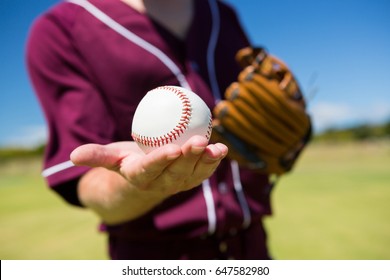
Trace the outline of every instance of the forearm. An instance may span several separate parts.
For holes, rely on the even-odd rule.
[[[116,172],[108,170],[104,168],[94,168],[87,173],[80,179],[78,187],[78,193],[80,200],[83,205],[97,213],[100,218],[107,224],[117,224],[138,218],[152,209],[164,200],[168,196],[161,193],[150,191],[140,190],[130,184],[129,182]]]

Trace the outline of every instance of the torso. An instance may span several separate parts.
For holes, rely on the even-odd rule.
[[[61,25],[56,36],[49,36],[50,40],[58,41],[58,35],[77,49],[79,63],[84,70],[82,76],[95,86],[94,91],[83,91],[83,103],[77,102],[81,116],[76,122],[85,129],[85,119],[93,117],[97,118],[96,127],[88,126],[88,139],[81,140],[95,143],[132,140],[130,136],[132,117],[139,102],[147,91],[161,85],[179,85],[176,77],[155,56],[116,33],[94,18],[81,8],[65,4],[52,11],[51,17],[57,18],[51,24]],[[212,108],[215,101],[210,89],[210,79],[207,57],[209,48],[212,18],[208,1],[193,0],[193,17],[185,33],[178,33],[170,28],[168,22],[157,17],[152,20],[139,10],[117,0],[89,0],[96,6],[126,28],[156,47],[168,56],[180,69],[186,77],[192,89]],[[152,234],[156,238],[175,238],[172,234],[177,232],[187,236],[195,236],[207,231],[208,219],[204,196],[200,187],[192,191],[181,193],[166,201],[144,218],[121,227],[115,234],[138,238]],[[240,69],[233,58],[238,49],[249,44],[230,10],[223,6],[220,10],[221,15],[220,30],[214,56],[216,75],[221,92],[236,79]],[[225,232],[241,226],[243,220],[242,211],[238,203],[229,162],[225,161],[210,180],[215,201],[217,224],[217,232]],[[268,193],[262,192],[262,188],[266,183],[266,179],[248,171],[242,174],[241,181],[246,194],[251,198],[249,202],[253,221],[270,211]],[[60,44],[64,55],[68,55],[68,49]],[[65,145],[76,146],[82,144],[74,141]],[[69,153],[64,153],[64,160],[68,160]],[[167,3],[174,0],[157,1]],[[181,39],[180,34],[184,34],[185,39]],[[223,185],[223,191],[218,190]]]
[[[177,36],[178,38],[183,39],[186,37],[189,28],[193,19],[194,11],[194,5],[193,0],[166,0],[162,1],[156,0],[120,0],[130,6],[139,12],[144,13],[163,26],[168,30]]]

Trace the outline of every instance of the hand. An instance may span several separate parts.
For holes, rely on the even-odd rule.
[[[72,162],[77,165],[83,165],[93,167],[103,167],[107,169],[115,171],[128,181],[130,185],[142,191],[155,192],[164,196],[168,196],[178,192],[188,190],[202,183],[202,181],[211,176],[223,158],[227,155],[228,149],[224,144],[219,143],[213,144],[208,144],[207,138],[200,136],[194,136],[187,141],[182,147],[173,144],[169,144],[152,151],[148,154],[144,154],[135,142],[117,142],[105,145],[91,144],[87,144],[79,147],[72,152],[71,157]]]

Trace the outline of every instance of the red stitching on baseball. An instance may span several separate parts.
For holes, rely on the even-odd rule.
[[[212,119],[210,116],[207,132],[205,133],[208,133],[204,136],[209,140],[210,139],[212,131]]]
[[[146,146],[153,147],[159,147],[164,145],[170,143],[178,138],[188,127],[190,120],[191,114],[191,110],[192,110],[190,101],[186,94],[182,91],[178,89],[167,86],[162,86],[155,89],[156,90],[167,90],[172,92],[178,96],[182,103],[182,114],[179,122],[171,131],[164,135],[157,137],[153,137],[143,136],[136,133],[131,133],[134,140]],[[209,140],[211,132],[211,121],[210,119],[209,128],[206,136]]]

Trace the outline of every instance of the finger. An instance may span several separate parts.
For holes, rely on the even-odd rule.
[[[209,145],[206,150],[206,152],[201,158],[200,162],[203,164],[214,164],[226,157],[228,153],[228,147],[225,145],[221,143],[217,143],[213,145]]]
[[[219,165],[222,160],[227,156],[228,150],[227,146],[221,143],[216,143],[216,144],[208,146],[197,163],[194,169],[192,176],[192,187],[201,184],[203,181],[211,176]],[[189,187],[191,188],[191,184]]]
[[[169,165],[179,157],[181,156],[181,148],[177,145],[170,144],[161,147],[157,149],[153,150],[149,153],[136,158],[130,156],[126,157],[122,160],[120,169],[120,173],[133,184],[138,186],[141,188],[148,185],[159,176],[167,167]]]
[[[181,147],[184,157],[196,157],[203,153],[203,152],[206,148],[208,144],[208,141],[206,137],[198,135],[196,135],[192,137]]]
[[[200,136],[192,136],[181,148],[182,155],[168,165],[166,167],[156,179],[155,183],[149,187],[154,188],[165,191],[163,192],[175,193],[175,192],[187,189],[187,185],[193,185],[191,182],[192,178],[192,174],[197,162],[201,156],[205,151],[208,144],[207,138]]]
[[[208,144],[208,140],[202,136],[192,136],[181,148],[182,156],[175,161],[167,168],[167,172],[171,174],[171,175],[175,175],[179,177],[183,177],[189,175],[187,174],[192,174],[194,168],[197,162],[201,156],[204,152]]]

